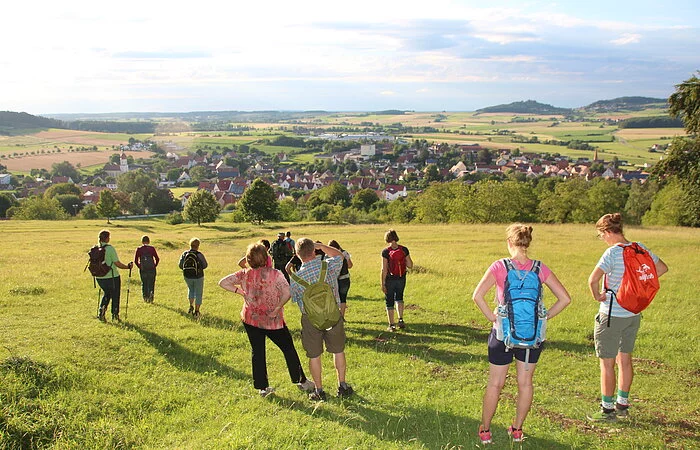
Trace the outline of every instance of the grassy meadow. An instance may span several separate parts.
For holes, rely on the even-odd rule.
[[[488,368],[485,342],[490,326],[471,301],[471,292],[492,260],[507,256],[503,225],[402,225],[397,228],[402,243],[409,248],[416,267],[408,274],[405,318],[408,328],[394,334],[386,331],[384,304],[379,286],[380,258],[386,226],[340,226],[305,224],[255,227],[230,223],[170,226],[157,219],[111,223],[112,241],[122,261],[130,260],[142,234],[149,234],[161,257],[154,304],[142,302],[137,272],[122,271],[122,324],[99,322],[95,317],[99,294],[85,268],[87,252],[105,221],[0,222],[0,292],[0,448],[89,448],[462,449],[478,447],[477,429]],[[536,225],[530,255],[546,262],[572,294],[572,305],[549,323],[547,348],[537,368],[533,407],[524,427],[526,438],[521,448],[557,448],[697,448],[700,419],[700,361],[697,300],[700,288],[700,229],[628,228],[627,237],[647,243],[671,268],[661,281],[662,289],[645,314],[635,353],[636,376],[631,395],[633,406],[629,420],[599,425],[584,420],[599,402],[599,373],[592,340],[593,319],[598,307],[587,292],[587,277],[605,248],[590,225]],[[353,256],[347,318],[348,381],[356,388],[356,396],[313,404],[290,382],[281,352],[268,341],[268,373],[276,394],[262,400],[252,386],[249,344],[239,318],[241,298],[219,288],[216,281],[234,270],[248,243],[290,229],[294,238],[337,239]],[[192,236],[200,237],[208,261],[201,321],[195,322],[187,314],[186,288],[176,262]],[[507,428],[514,414],[516,389],[513,368],[492,426],[495,448],[509,448]],[[300,340],[299,310],[291,302],[284,311],[302,361],[306,362]],[[324,384],[329,393],[336,392],[331,356],[323,356]]]

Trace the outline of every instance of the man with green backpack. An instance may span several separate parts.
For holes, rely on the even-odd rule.
[[[290,286],[293,302],[299,306],[301,311],[302,344],[309,360],[310,371],[315,385],[315,391],[309,394],[310,399],[316,401],[326,401],[326,394],[322,386],[322,367],[321,358],[324,342],[327,351],[333,354],[338,381],[337,397],[347,397],[353,394],[353,388],[345,382],[346,362],[344,351],[346,337],[344,327],[344,321],[340,313],[337,279],[343,263],[343,256],[339,250],[307,238],[300,238],[296,244],[296,252],[303,264],[295,274],[290,274],[291,278]],[[317,249],[325,252],[325,257],[314,254]]]

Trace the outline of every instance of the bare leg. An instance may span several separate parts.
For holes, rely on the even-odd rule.
[[[394,319],[394,309],[388,309],[387,307],[387,315],[390,326],[391,325],[395,324]]]
[[[619,352],[616,359],[619,371],[618,376],[618,388],[623,391],[629,392],[632,384],[634,374],[633,370],[632,361],[632,355],[628,353],[623,353]]]
[[[322,368],[321,357],[309,359],[309,366],[310,370],[315,386],[318,390],[322,389]]]
[[[404,302],[397,302],[398,315],[399,319],[403,319],[404,307]]]
[[[489,430],[491,421],[496,411],[501,391],[504,386],[509,367],[509,365],[502,365],[502,366],[491,364],[489,366],[489,377],[485,393],[483,398],[482,415],[482,425],[484,430]]]
[[[530,363],[527,366],[528,370],[526,370],[526,363],[516,360],[516,364],[518,388],[518,394],[516,406],[516,416],[514,421],[512,424],[514,428],[519,429],[521,428],[530,409],[534,391],[532,382],[536,364]]]
[[[344,352],[340,353],[334,353],[334,362],[335,368],[337,373],[338,383],[342,383],[346,381],[345,379],[346,375],[346,358]]]
[[[601,380],[600,378],[601,386],[601,391],[602,395],[609,396],[613,396],[615,387],[615,358],[600,358]],[[631,384],[631,378],[630,381]]]

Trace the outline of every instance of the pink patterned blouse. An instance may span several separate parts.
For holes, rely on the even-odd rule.
[[[243,296],[245,300],[241,312],[241,318],[244,323],[260,328],[274,330],[283,328],[285,325],[282,307],[275,314],[273,310],[290,298],[290,286],[280,271],[270,267],[253,269],[247,268],[238,271],[221,279],[218,285],[225,289]]]

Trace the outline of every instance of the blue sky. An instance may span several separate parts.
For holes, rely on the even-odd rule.
[[[561,107],[583,106],[597,100],[634,95],[668,98],[677,84],[700,70],[700,1],[472,1],[355,0],[351,2],[295,1],[223,2],[207,0],[186,3],[158,0],[123,0],[119,3],[78,0],[10,2],[3,7],[0,41],[4,43],[0,64],[0,110],[46,113],[235,110],[301,110],[364,111],[394,109],[425,111],[470,111],[491,105],[531,99]]]

